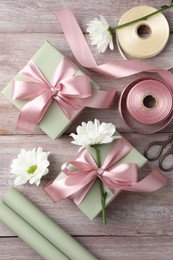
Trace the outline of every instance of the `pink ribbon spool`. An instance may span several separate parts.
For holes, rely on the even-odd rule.
[[[173,102],[173,97],[171,89],[161,80],[156,78],[146,77],[147,78],[142,78],[132,82],[125,88],[121,95],[119,102],[119,108],[120,114],[124,122],[129,126],[138,132],[145,134],[149,134],[154,133],[164,128],[172,120]]]

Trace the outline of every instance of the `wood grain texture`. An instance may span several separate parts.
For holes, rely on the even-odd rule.
[[[25,185],[18,188],[49,216],[86,247],[101,260],[172,260],[173,250],[173,178],[172,171],[165,174],[169,182],[165,187],[151,194],[123,192],[106,208],[108,224],[105,229],[102,225],[100,215],[91,223],[69,199],[56,204],[52,203],[41,188],[50,180],[54,179],[60,170],[62,163],[73,158],[79,148],[70,143],[71,139],[68,134],[75,131],[76,127],[83,121],[93,120],[97,118],[102,121],[114,123],[117,127],[118,131],[142,153],[145,145],[154,140],[165,140],[173,127],[173,121],[160,133],[146,136],[135,133],[123,123],[117,110],[117,98],[111,109],[102,111],[86,108],[83,112],[72,124],[60,139],[53,141],[37,128],[33,135],[15,129],[19,111],[4,98],[0,95],[0,167],[1,171],[0,178],[0,199],[13,184],[14,178],[10,173],[10,166],[12,159],[16,158],[22,147],[28,150],[41,145],[45,151],[51,151],[50,160],[50,173],[43,178],[40,187]],[[104,54],[98,54],[95,47],[91,46],[89,38],[86,32],[86,24],[91,20],[101,14],[105,16],[111,25],[117,24],[120,18],[128,9],[140,5],[150,5],[157,8],[169,1],[150,1],[140,0],[130,1],[124,0],[120,1],[106,0],[97,1],[91,0],[86,1],[80,0],[73,1],[61,0],[27,0],[0,0],[0,92],[4,87],[28,61],[46,40],[50,41],[53,45],[74,62],[88,75],[100,85],[102,89],[108,90],[116,88],[119,95],[126,85],[143,74],[117,80],[104,77],[81,67],[76,61],[54,16],[53,11],[57,9],[68,8],[72,9],[85,35],[87,41],[98,64],[104,63],[113,59],[118,60],[122,59],[116,48],[114,52],[108,51]],[[41,259],[25,244],[19,239],[6,227],[0,224],[0,259],[5,260],[37,260]],[[146,60],[151,64],[165,68],[172,68],[173,36],[171,33],[169,40],[163,52],[153,58]],[[139,172],[144,177],[153,167],[158,166],[158,160],[147,165]],[[173,9],[164,12],[169,22],[171,32],[173,32]],[[171,164],[173,158],[169,158],[167,163]]]
[[[62,30],[59,25],[55,22],[55,18],[52,14],[55,10],[59,10],[63,9],[68,8],[72,9],[75,15],[81,26],[83,31],[86,31],[86,24],[91,20],[101,14],[104,15],[112,26],[117,24],[122,15],[129,9],[136,6],[141,5],[148,5],[153,7],[158,8],[163,5],[169,3],[169,1],[164,1],[160,0],[154,1],[151,0],[147,1],[136,0],[132,1],[125,0],[117,1],[112,0],[108,1],[104,0],[99,1],[99,2],[91,0],[87,1],[81,0],[71,1],[57,0],[59,1],[51,0],[36,0],[38,1],[30,0],[26,1],[26,0],[21,1],[15,0],[0,0],[1,17],[0,28],[0,32],[6,33],[13,32],[13,33],[20,32],[24,33],[29,32],[37,32],[46,33],[51,32],[58,33],[62,33]],[[169,10],[164,13],[168,20],[172,30],[173,18],[173,10]],[[18,21],[20,16],[20,22]]]
[[[168,237],[142,237],[140,238],[130,237],[77,237],[76,239],[88,248],[88,250],[98,257],[99,260],[116,260],[114,259],[123,260],[127,260],[131,259],[136,260],[142,259],[145,260],[172,260],[172,253],[173,239]],[[6,250],[0,251],[0,258],[4,260],[12,260],[16,259],[21,260],[26,260],[31,259],[36,260],[40,260],[42,259],[25,244],[21,240],[17,238],[12,237],[10,238],[4,238],[2,242],[0,237],[0,243],[2,243]],[[21,256],[21,251],[23,253]]]

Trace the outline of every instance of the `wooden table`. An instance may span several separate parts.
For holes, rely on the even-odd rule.
[[[0,178],[0,197],[13,185],[14,178],[10,173],[11,160],[15,158],[22,148],[30,150],[35,147],[42,146],[44,150],[51,152],[50,159],[50,172],[42,181],[40,187],[26,185],[18,188],[49,216],[80,242],[101,260],[145,260],[173,260],[173,176],[172,172],[165,173],[168,179],[167,186],[152,194],[123,192],[107,207],[107,218],[108,222],[106,227],[102,226],[101,215],[92,222],[68,200],[63,201],[54,205],[41,189],[50,180],[54,178],[59,171],[62,163],[73,158],[78,148],[70,143],[69,133],[74,132],[77,126],[83,121],[93,120],[97,118],[101,121],[114,123],[121,134],[125,137],[143,154],[145,144],[155,140],[163,140],[167,138],[169,132],[172,132],[173,122],[161,132],[146,136],[135,133],[123,123],[117,111],[117,103],[109,110],[102,111],[91,109],[86,109],[71,126],[60,139],[53,141],[38,128],[32,135],[15,129],[19,111],[4,98],[0,95],[0,167],[1,171]],[[138,0],[130,1],[122,0],[98,1],[90,0],[86,1],[78,0],[74,1],[60,0],[0,0],[0,91],[25,64],[47,39],[65,55],[81,67],[76,61],[53,14],[55,9],[69,8],[73,10],[89,44],[89,39],[86,33],[86,24],[91,20],[101,14],[105,16],[111,25],[116,25],[121,16],[130,8],[140,5],[150,5],[157,8],[169,1],[150,1]],[[18,238],[7,228],[0,224],[0,260],[41,259],[36,253]],[[105,90],[116,88],[120,93],[127,84],[137,77],[135,76],[117,80],[103,77],[81,68]],[[171,33],[169,41],[162,53],[147,62],[169,69],[173,63],[172,59],[173,47],[173,37]],[[112,52],[108,50],[103,54],[98,54],[95,47],[90,46],[93,54],[99,64],[113,59],[122,60],[117,48]],[[173,27],[173,9],[165,12],[172,33]],[[150,168],[158,165],[157,161],[144,167],[143,172],[147,172]]]

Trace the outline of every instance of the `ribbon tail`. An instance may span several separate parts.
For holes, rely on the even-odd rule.
[[[52,183],[45,186],[44,190],[47,194],[54,202],[58,202],[66,198],[72,198],[77,205],[83,200],[87,193],[89,189],[93,184],[96,178],[96,177],[92,172],[87,174],[84,172],[79,173],[66,176],[66,175],[60,179],[56,180],[55,179]]]
[[[57,181],[55,180],[52,182],[47,184],[44,188],[44,190],[49,197],[51,198],[53,202],[58,202],[62,200],[71,196],[77,192],[74,188],[66,185],[66,181],[68,180],[69,176],[66,176],[61,179]]]
[[[93,93],[91,97],[87,98],[85,102],[84,103],[85,106],[87,107],[103,109],[108,108],[110,107],[114,99],[116,92],[116,91],[112,90],[114,91],[107,91],[95,90],[97,91],[93,91]]]
[[[87,185],[80,191],[77,191],[79,192],[73,194],[73,195],[69,198],[72,199],[74,203],[78,206],[83,200],[91,188],[94,182],[95,181],[92,181]]]
[[[16,128],[22,130],[31,132],[35,130],[36,125],[40,122],[45,113],[52,101],[51,96],[49,93],[46,92],[44,93],[33,100],[29,101],[28,103],[24,105],[18,119],[17,126]]]
[[[57,104],[61,110],[64,114],[70,121],[75,119],[79,114],[82,110],[83,108],[80,103],[82,101],[78,102],[77,103],[77,99],[75,100],[71,98],[61,97],[58,96],[53,99],[57,102]]]
[[[68,43],[71,48],[74,55],[81,65],[85,67],[93,67],[97,66],[96,62],[91,52],[82,32],[73,14],[70,9],[66,9],[64,10],[55,12],[55,15],[57,19],[61,25]]]
[[[138,192],[153,192],[159,189],[167,183],[167,179],[166,178],[162,173],[159,168],[155,168],[150,174],[140,181],[135,184],[134,186],[127,188],[123,189],[126,190]]]
[[[78,95],[82,97],[81,98],[77,98],[74,96],[72,99],[73,95],[69,96],[63,94],[58,96],[54,98],[55,100],[58,104],[60,108],[67,118],[70,120],[74,119],[82,110],[85,107],[97,108],[102,109],[109,108],[111,105],[114,99],[116,91],[115,90],[111,91],[105,91],[97,90],[90,93],[89,88],[86,86],[89,84],[85,84],[83,89],[87,89],[86,93],[82,93]],[[77,93],[77,88],[76,91]]]

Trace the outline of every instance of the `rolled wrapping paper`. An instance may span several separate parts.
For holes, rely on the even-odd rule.
[[[46,215],[38,208],[19,192],[13,188],[7,192],[3,198],[3,202],[34,228],[41,234],[56,247],[61,251],[68,257],[64,259],[69,258],[73,260],[94,260],[98,259],[94,256],[79,243],[66,232]],[[53,258],[56,259],[62,259],[60,258]]]
[[[117,45],[122,56],[126,58],[126,54],[136,58],[149,58],[155,56],[161,52],[165,46],[169,38],[169,26],[167,21],[165,17],[162,13],[159,13],[150,17],[146,20],[140,21],[123,28],[117,29],[116,34]],[[149,6],[139,6],[131,9],[124,14],[119,21],[118,25],[124,24],[129,22],[140,18],[158,10]]]
[[[140,133],[147,134],[154,133],[166,127],[173,117],[173,97],[172,90],[161,80],[156,78],[146,77],[147,78],[142,78],[135,81],[128,85],[123,91],[120,97],[119,104],[119,110],[123,120],[129,126]]]
[[[56,259],[61,260],[65,260],[70,259],[67,257],[51,243],[43,236],[31,226],[23,219],[5,204],[1,202],[0,207],[0,221],[9,228],[18,236],[25,242],[37,253],[44,259],[49,260],[54,260]],[[34,219],[34,214],[33,217]]]

